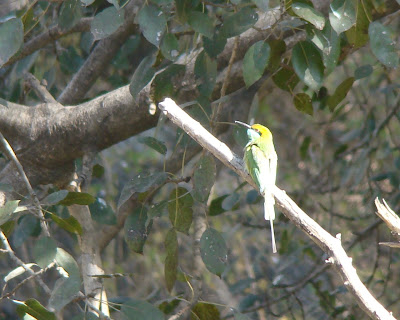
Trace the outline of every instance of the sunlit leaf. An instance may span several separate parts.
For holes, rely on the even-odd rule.
[[[27,272],[26,268],[30,268],[31,268],[36,265],[33,263],[29,263],[24,266],[27,267],[25,268],[21,266],[17,267],[16,268],[12,270],[4,276],[4,282],[8,282],[25,273],[26,272]]]
[[[191,320],[219,320],[221,319],[219,310],[218,309],[215,305],[211,304],[205,303],[200,302],[195,305],[191,311],[192,311]]]
[[[299,93],[295,95],[293,101],[296,108],[298,110],[304,113],[311,115],[313,115],[313,108],[311,100],[311,98],[308,94],[304,93]]]
[[[140,207],[135,209],[133,213],[128,216],[125,222],[124,229],[124,234],[125,240],[132,251],[142,254],[144,245],[147,239],[149,231],[152,225],[146,226],[147,216],[147,209],[144,207]]]
[[[225,269],[227,262],[227,253],[228,253],[225,241],[221,235],[217,230],[211,228],[207,228],[204,232],[200,240],[200,250],[202,259],[208,270],[213,273],[219,276],[222,274]]]
[[[68,206],[76,204],[81,205],[88,205],[94,202],[95,198],[91,195],[87,193],[79,192],[68,192],[68,195],[62,200],[57,203],[64,206]]]
[[[8,61],[20,48],[23,43],[24,32],[24,28],[22,23],[20,19],[14,18],[6,21],[0,24],[0,67]]]
[[[314,90],[318,90],[321,86],[323,81],[324,68],[322,59],[320,54],[318,50],[315,45],[308,41],[301,41],[294,46],[292,53],[292,63],[295,71],[299,78],[307,85]]]
[[[165,15],[157,6],[151,5],[146,5],[139,11],[138,16],[139,25],[144,37],[151,43],[158,47],[166,28],[166,24],[167,20]]]
[[[258,19],[258,15],[255,9],[247,6],[243,8],[238,12],[233,14],[225,18],[222,26],[220,30],[221,34],[226,38],[234,37],[244,32],[250,28],[256,23]]]
[[[322,13],[319,12],[311,6],[307,4],[298,2],[294,2],[291,7],[294,13],[301,18],[309,22],[314,25],[317,29],[321,30],[324,28],[325,24],[325,19]]]
[[[333,111],[340,102],[344,99],[351,88],[355,80],[355,78],[354,77],[350,77],[342,82],[336,89],[333,95],[330,96],[327,101],[327,105],[328,105],[330,110]]]
[[[250,47],[246,53],[243,62],[243,77],[247,88],[255,82],[260,79],[264,72],[264,71],[268,64],[271,50],[269,44],[263,41],[259,41]]]
[[[372,20],[372,16],[371,15],[373,8],[371,0],[365,0],[361,1],[354,1],[356,8],[356,20],[355,25],[346,31],[346,36],[350,44],[357,48],[364,46],[368,41],[368,31],[369,25]]]
[[[95,40],[97,40],[105,38],[112,34],[123,24],[124,20],[124,16],[123,11],[119,11],[114,7],[108,7],[96,15],[93,20],[91,24],[91,32],[93,35]]]
[[[399,51],[396,47],[390,36],[390,30],[379,22],[374,22],[369,25],[369,29],[368,31],[370,39],[370,46],[373,53],[380,62],[389,68],[396,68],[399,64]]]
[[[12,301],[17,304],[16,312],[21,318],[25,318],[24,315],[27,314],[34,318],[34,319],[41,320],[54,320],[56,319],[56,315],[48,310],[35,299],[32,298],[25,301],[11,300]]]
[[[198,201],[203,203],[207,202],[211,189],[215,182],[216,174],[216,165],[214,159],[210,154],[205,154],[207,155],[202,156],[197,165],[193,175],[193,189],[192,194],[194,199]]]
[[[50,218],[59,226],[64,229],[72,233],[82,234],[82,227],[78,221],[75,217],[71,216],[67,218],[61,218],[55,214],[53,213],[48,213],[50,214]]]
[[[187,234],[191,225],[193,217],[193,199],[186,189],[181,187],[179,187],[171,191],[169,198],[168,208],[170,221],[177,231]]]
[[[333,29],[339,34],[350,29],[356,22],[356,10],[354,6],[354,0],[333,0],[330,6],[331,12],[329,13],[329,17],[330,23]]]

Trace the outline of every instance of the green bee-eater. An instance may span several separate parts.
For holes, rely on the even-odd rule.
[[[274,147],[272,133],[268,128],[259,124],[255,124],[251,126],[245,123],[236,120],[235,122],[247,128],[247,135],[249,140],[244,149],[244,160],[247,170],[252,178],[259,188],[261,194],[264,198],[264,211],[265,219],[270,221],[273,253],[277,252],[276,247],[273,224],[273,220],[275,219],[275,212],[274,207],[275,201],[272,192],[275,185],[277,166],[277,155]]]

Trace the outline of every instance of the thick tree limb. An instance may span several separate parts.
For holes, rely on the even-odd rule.
[[[357,274],[356,270],[352,265],[352,259],[348,257],[341,244],[340,239],[333,237],[303,211],[297,205],[286,193],[276,187],[273,193],[278,206],[288,219],[290,219],[296,226],[302,230],[330,257],[327,261],[335,266],[343,281],[346,287],[352,294],[361,308],[373,319],[385,320],[394,319],[393,315],[382,306],[372,295],[361,281]],[[233,170],[250,184],[254,187],[256,186],[244,169],[242,160],[230,150],[230,148],[209,133],[200,123],[193,119],[170,99],[168,98],[159,104],[160,109],[168,116],[173,123],[180,127],[196,141],[216,157],[227,166]]]

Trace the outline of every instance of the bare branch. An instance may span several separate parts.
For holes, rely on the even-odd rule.
[[[343,281],[345,286],[352,294],[361,308],[373,319],[385,320],[394,319],[393,315],[382,306],[372,295],[358,277],[356,270],[352,265],[352,259],[348,257],[341,244],[340,239],[332,236],[298,207],[296,203],[283,191],[276,187],[273,193],[278,205],[287,218],[291,220],[296,226],[302,230],[330,257],[327,261],[335,266]],[[171,99],[167,98],[163,102],[159,104],[159,108],[169,117],[171,121],[181,128],[195,140],[227,166],[233,170],[253,186],[255,186],[249,175],[245,173],[242,160],[235,154],[223,143],[216,138],[197,122],[187,114]]]
[[[48,103],[57,103],[57,102],[54,97],[50,94],[45,86],[40,83],[38,79],[33,75],[30,73],[28,73],[24,75],[24,79],[29,86],[29,87],[33,89],[41,101]]]

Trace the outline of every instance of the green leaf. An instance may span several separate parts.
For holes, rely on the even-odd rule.
[[[177,231],[187,234],[191,225],[193,217],[193,199],[189,192],[185,188],[179,187],[171,191],[169,198],[168,208],[169,216],[170,221]]]
[[[363,1],[354,1],[356,5],[356,21],[353,27],[346,31],[346,35],[349,43],[355,47],[355,48],[359,48],[365,45],[368,41],[368,29],[370,21],[372,21],[372,17],[371,14],[373,10],[373,7],[370,0],[365,0]]]
[[[225,18],[222,26],[220,30],[221,34],[226,38],[233,37],[239,35],[247,30],[253,26],[258,20],[258,15],[255,9],[254,9],[247,6],[243,8],[238,12],[233,14]]]
[[[323,62],[320,54],[317,48],[311,42],[307,41],[303,41],[297,43],[294,47],[292,53],[292,63],[295,71],[299,78],[307,85],[314,90],[318,90],[322,86],[324,70]]]
[[[174,61],[178,58],[179,54],[179,44],[177,39],[174,34],[170,33],[168,33],[163,37],[160,48],[162,53],[164,57],[172,61]]]
[[[79,223],[75,217],[71,216],[65,219],[61,218],[55,214],[53,213],[48,213],[50,214],[50,218],[58,225],[62,228],[72,233],[76,233],[80,235],[82,234],[82,227]]]
[[[76,204],[81,205],[88,205],[94,202],[95,198],[91,195],[87,193],[79,192],[68,192],[68,194],[64,199],[57,203],[60,205],[68,206]]]
[[[59,25],[62,30],[67,30],[71,28],[81,19],[82,15],[82,11],[81,4],[79,0],[68,0],[64,2],[63,3],[61,7],[58,22]]]
[[[311,142],[311,138],[310,136],[306,136],[303,140],[302,144],[300,146],[299,150],[301,159],[304,160],[307,158],[308,152],[309,147]]]
[[[210,58],[214,58],[218,56],[224,49],[227,42],[227,40],[221,33],[219,29],[217,29],[214,33],[212,38],[203,37],[203,44],[205,52],[207,53]]]
[[[248,192],[247,191],[246,198],[246,203],[250,204],[254,204],[262,198],[258,191],[253,189]],[[239,202],[238,203],[239,205]]]
[[[155,218],[156,217],[161,217],[161,215],[165,212],[166,212],[168,204],[168,200],[164,200],[160,202],[151,206],[150,207],[148,211],[148,218],[151,219]]]
[[[226,210],[222,208],[222,204],[224,200],[224,199],[228,197],[228,195],[224,195],[212,200],[209,207],[209,211],[208,215],[211,216],[216,216],[225,212],[226,212]]]
[[[3,207],[0,207],[0,225],[4,224],[5,223],[10,219],[17,208],[20,201],[21,200],[14,200],[12,201],[7,201]]]
[[[17,227],[14,229],[13,236],[13,244],[16,248],[20,247],[23,243],[36,233],[37,235],[41,232],[40,226],[39,219],[35,216],[31,214],[28,214],[19,219]]]
[[[214,30],[213,21],[207,14],[197,11],[192,11],[189,15],[188,22],[191,27],[197,32],[209,38],[213,37]]]
[[[304,3],[296,2],[294,3],[293,3],[291,7],[294,13],[301,18],[309,22],[314,25],[317,29],[321,30],[324,28],[325,24],[325,19],[323,15],[311,6]]]
[[[103,39],[111,35],[123,24],[124,20],[124,11],[119,11],[113,6],[108,8],[107,8],[102,11],[95,16],[91,24],[91,32],[95,40]]]
[[[24,28],[21,20],[16,18],[12,18],[0,24],[0,67],[6,63],[15,53],[17,53],[23,43],[24,33]]]
[[[163,155],[166,155],[167,151],[167,148],[163,142],[153,137],[148,136],[146,137],[140,137],[138,138],[138,142],[146,145],[159,153]]]
[[[167,178],[167,174],[164,172],[157,172],[153,173],[147,172],[142,172],[125,184],[121,193],[120,197],[118,201],[118,209],[135,193],[142,193],[148,191],[150,188],[159,186],[165,182]]]
[[[113,209],[106,203],[105,199],[98,197],[96,197],[96,201],[89,205],[89,207],[92,219],[97,222],[102,224],[111,225],[116,225],[117,221],[117,218]]]
[[[211,228],[207,228],[204,232],[200,240],[200,250],[202,259],[208,270],[213,273],[220,277],[225,269],[227,261],[227,253],[228,253],[225,241],[221,235],[217,230]]]
[[[313,115],[313,108],[311,99],[309,95],[305,93],[299,93],[295,95],[293,101],[295,106],[297,110],[301,111],[303,113],[310,114],[308,115]]]
[[[155,62],[155,56],[149,55],[144,58],[136,69],[132,77],[129,88],[131,94],[134,99],[137,99],[137,96],[140,92],[153,78],[156,70],[153,66]]]
[[[276,39],[272,39],[274,40],[269,40],[268,43],[270,47],[270,56],[269,63],[267,67],[270,71],[274,73],[276,71],[281,67],[282,56],[286,51],[286,45],[284,41],[282,40]]]
[[[165,315],[171,314],[175,311],[177,306],[179,305],[180,301],[179,299],[174,299],[171,301],[165,301],[158,305],[158,307]]]
[[[201,95],[208,97],[212,94],[215,85],[217,74],[217,62],[209,57],[205,51],[202,51],[198,56],[196,60],[194,70],[196,78],[199,80],[200,84],[198,85],[198,89]]]
[[[60,248],[57,248],[57,253],[55,258],[57,265],[65,271],[63,277],[57,280],[55,284],[48,303],[49,307],[57,311],[61,310],[64,306],[71,302],[76,296],[80,289],[81,283],[79,268],[76,262],[72,256],[64,250]]]
[[[130,301],[122,304],[121,311],[121,320],[132,320],[136,319],[145,320],[165,320],[164,314],[157,308],[151,304],[145,301],[133,299],[128,300]]]
[[[175,64],[171,64],[162,72],[157,74],[154,79],[151,85],[151,88],[154,93],[154,101],[156,102],[164,100],[167,97],[173,98],[176,97],[177,92],[176,88],[176,84],[181,80],[184,75],[186,67],[183,65]]]
[[[356,80],[361,79],[367,77],[371,75],[373,71],[373,67],[372,66],[368,64],[369,65],[364,65],[360,67],[359,67],[355,70],[354,77]]]
[[[200,302],[195,305],[191,311],[192,312],[191,319],[192,320],[219,320],[221,319],[219,310],[218,309],[215,305],[211,304],[205,303]]]
[[[246,53],[243,62],[243,77],[247,88],[260,79],[264,72],[264,71],[268,64],[271,50],[269,44],[263,41],[259,41],[250,47]]]
[[[313,28],[309,28],[308,33],[312,42],[321,50],[323,59],[324,66],[326,67],[326,72],[328,73],[332,72],[335,68],[338,62],[340,54],[340,40],[338,35],[328,22],[322,32]]]
[[[146,227],[147,215],[147,209],[144,207],[140,207],[135,209],[133,213],[129,215],[125,222],[124,229],[124,234],[125,240],[131,250],[137,253],[143,254],[143,248],[148,236],[151,227],[151,223],[148,228]]]
[[[368,31],[370,39],[370,46],[373,53],[380,62],[389,68],[396,68],[399,64],[399,52],[396,48],[395,43],[390,36],[390,30],[379,22],[374,22],[369,25]]]
[[[9,281],[14,279],[19,276],[24,274],[27,272],[25,268],[21,266],[19,266],[7,273],[4,277],[4,282],[9,282]],[[26,264],[26,266],[27,268],[31,268],[36,265],[33,263],[30,263]]]
[[[292,68],[291,69],[289,65],[289,68],[282,68],[272,76],[272,78],[275,84],[281,89],[289,92],[293,92],[294,89],[300,80],[299,79],[299,78]]]
[[[27,314],[38,320],[56,320],[56,315],[48,310],[36,300],[32,298],[25,301],[12,300],[13,302],[17,304],[16,312],[21,318],[25,318],[24,315]]]
[[[178,243],[177,236],[176,232],[174,228],[173,228],[168,231],[165,241],[166,252],[167,254],[165,262],[164,271],[165,278],[167,289],[170,293],[173,288],[177,278],[178,258]]]
[[[207,154],[202,156],[197,165],[193,175],[193,187],[192,194],[194,199],[200,202],[206,203],[208,199],[211,189],[215,183],[216,173],[216,165],[214,159],[210,154]]]
[[[329,13],[329,17],[330,23],[333,29],[339,34],[350,29],[356,22],[356,10],[354,6],[354,0],[334,0],[330,6],[331,12]]]
[[[139,25],[144,37],[151,43],[158,47],[165,31],[166,27],[167,20],[165,15],[157,6],[151,5],[146,5],[139,11],[138,15],[138,19]]]
[[[92,176],[96,178],[99,178],[103,177],[105,170],[103,166],[99,164],[95,164],[92,169]]]
[[[49,264],[53,262],[56,256],[57,252],[57,245],[54,239],[49,237],[43,237],[34,243],[33,254],[34,260],[42,269],[46,268]]]
[[[344,99],[351,88],[355,80],[355,78],[354,77],[350,77],[342,82],[336,89],[333,95],[328,97],[327,104],[331,112],[335,109],[340,102]]]
[[[44,199],[42,201],[42,205],[49,205],[47,206],[58,204],[58,203],[66,198],[69,192],[67,191],[69,190],[61,190],[50,194]]]

